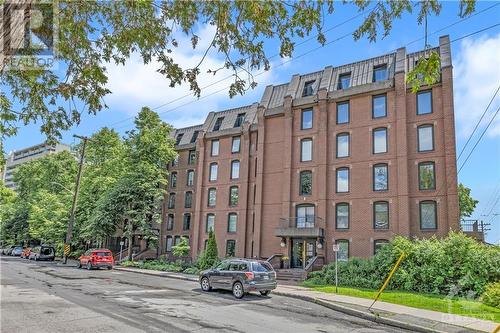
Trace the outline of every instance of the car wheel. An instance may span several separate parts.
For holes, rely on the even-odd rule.
[[[263,290],[265,291],[260,291],[260,293],[262,296],[266,296],[269,295],[270,291],[271,290]]]
[[[87,262],[86,267],[87,270],[91,270],[92,268],[92,266],[90,262]]]
[[[210,285],[209,279],[206,277],[202,278],[202,279],[200,283],[201,287],[202,290],[206,292],[210,291],[213,288]]]
[[[235,282],[233,285],[232,290],[233,294],[237,299],[241,299],[244,295],[243,285],[239,282]]]
[[[108,266],[107,268],[108,270],[112,270],[113,267],[112,266]]]

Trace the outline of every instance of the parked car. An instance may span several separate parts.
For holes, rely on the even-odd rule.
[[[2,254],[5,255],[11,255],[12,250],[17,246],[13,245],[8,247],[7,247],[2,250]]]
[[[207,270],[201,272],[199,278],[201,289],[206,292],[212,289],[222,289],[231,290],[234,296],[239,299],[247,293],[251,291],[259,291],[261,295],[266,296],[277,287],[276,277],[276,273],[271,265],[267,262],[259,260],[247,259],[229,259],[221,262],[215,268]]]
[[[112,269],[114,264],[113,254],[110,250],[106,249],[88,249],[83,255],[79,257],[78,266],[76,267],[80,268],[84,267],[90,270],[94,268],[98,268],[105,267],[108,269]]]
[[[29,255],[31,251],[31,247],[27,247],[25,248],[24,248],[21,254],[21,258],[28,259],[29,257]]]
[[[36,261],[41,260],[45,260],[54,261],[55,259],[55,248],[52,246],[44,245],[40,245],[42,246],[37,246],[31,249],[30,253],[28,258],[31,260],[35,260]]]
[[[23,251],[23,247],[19,246],[17,246],[13,248],[10,255],[13,256],[21,256],[21,255]]]

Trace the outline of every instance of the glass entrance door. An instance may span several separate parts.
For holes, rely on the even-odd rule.
[[[315,239],[298,239],[292,239],[291,268],[305,268],[309,260],[316,255]]]

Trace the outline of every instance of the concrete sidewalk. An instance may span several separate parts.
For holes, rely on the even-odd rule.
[[[273,293],[283,296],[296,298],[308,301],[351,315],[417,332],[442,332],[451,333],[474,332],[492,332],[497,327],[498,323],[469,317],[421,309],[415,308],[384,302],[376,302],[372,309],[373,312],[367,311],[373,300],[367,299],[333,294],[316,291],[304,287],[279,284],[277,288]],[[198,277],[194,275],[116,266],[115,269],[118,270],[150,275],[198,282]]]
[[[427,310],[379,301],[372,307],[373,313],[368,311],[368,307],[372,304],[373,300],[316,291],[304,287],[296,286],[279,285],[275,292],[276,294],[286,296],[310,300],[310,301],[330,307],[335,310],[343,312],[384,323],[390,324],[387,320],[411,325],[407,327],[403,325],[399,327],[425,332],[463,332],[465,327],[468,331],[491,332],[499,325],[495,322],[458,315]]]

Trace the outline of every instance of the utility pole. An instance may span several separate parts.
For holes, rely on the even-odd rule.
[[[84,136],[73,135],[73,137],[77,138],[83,141],[83,144],[80,158],[78,171],[76,180],[75,189],[73,193],[73,198],[70,218],[68,223],[66,236],[65,240],[64,249],[63,264],[67,264],[67,258],[70,252],[70,246],[72,235],[72,231],[75,218],[76,209],[79,190],[82,171],[83,167],[84,159],[85,152],[87,143],[90,139]]]

